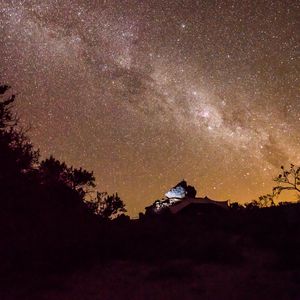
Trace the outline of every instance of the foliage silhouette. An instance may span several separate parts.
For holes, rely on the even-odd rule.
[[[51,156],[39,162],[39,151],[35,150],[32,144],[19,124],[17,115],[13,113],[14,95],[9,95],[10,89],[8,85],[0,85],[0,197],[0,241],[2,246],[0,250],[0,264],[9,268],[18,268],[20,260],[23,264],[32,260],[29,256],[39,258],[50,265],[53,259],[60,262],[56,265],[61,265],[81,253],[81,245],[85,245],[86,251],[92,251],[93,247],[87,246],[92,243],[96,243],[96,238],[99,234],[99,224],[100,218],[92,213],[87,201],[88,195],[95,193],[95,178],[93,173],[80,168],[70,167]],[[112,196],[107,196],[107,208],[103,211],[107,217],[120,211],[125,211],[123,202],[117,194]],[[70,248],[72,254],[66,257],[64,253],[70,253]]]
[[[118,195],[117,193],[112,195],[109,195],[105,192],[97,192],[95,199],[91,201],[88,201],[87,203],[89,207],[95,214],[100,216],[104,218],[105,219],[111,219],[118,216],[123,213],[127,211],[124,203]]]
[[[18,119],[16,115],[12,113],[13,103],[15,99],[14,94],[5,98],[5,93],[9,91],[9,86],[5,85],[0,85],[0,95],[1,99],[0,106],[0,163],[1,167],[0,172],[0,181],[2,185],[9,183],[21,177],[25,177],[25,174],[32,172],[38,161],[39,155],[38,151],[34,150],[32,145],[26,136],[23,129],[17,126],[18,124]]]
[[[292,163],[289,170],[285,169],[285,167],[281,165],[281,173],[272,180],[278,183],[274,188],[273,186],[272,192],[264,195],[259,196],[258,200],[254,200],[244,206],[250,209],[255,208],[262,208],[275,206],[274,199],[280,195],[284,191],[296,191],[300,200],[300,167],[297,167]],[[284,205],[283,201],[278,204],[280,205]],[[286,204],[290,203],[288,202],[284,203]]]
[[[274,200],[274,195],[270,194],[266,194],[259,197],[259,207],[263,208],[264,207],[270,207],[275,205]]]
[[[232,202],[234,203],[230,203],[229,208],[230,206],[230,209],[235,211],[239,211],[245,208],[243,205],[237,202]]]
[[[39,168],[39,172],[41,177],[42,184],[49,185],[54,185],[61,184],[66,185],[75,191],[84,199],[86,194],[89,192],[89,188],[95,188],[95,177],[93,176],[93,172],[89,172],[81,168],[77,169],[72,167],[68,167],[65,163],[62,163],[54,158],[53,156],[49,156],[51,157],[42,161]]]
[[[188,185],[186,189],[187,193],[186,197],[187,196],[188,197],[195,198],[197,193],[197,191],[194,186]]]
[[[274,181],[278,183],[278,185],[273,188],[273,194],[276,195],[280,195],[282,191],[290,190],[295,191],[300,194],[300,166],[296,166],[293,164],[291,164],[289,169],[287,169],[283,166],[281,166],[281,172],[278,176],[274,178]]]

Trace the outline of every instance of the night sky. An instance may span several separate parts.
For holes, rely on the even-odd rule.
[[[35,146],[40,149],[43,158],[51,154],[71,165],[95,171],[98,190],[112,192],[117,191],[126,204],[130,215],[135,216],[183,178],[196,187],[199,196],[207,195],[213,199],[246,202],[271,191],[273,177],[283,164],[300,164],[300,139],[299,52],[299,1],[166,1],[117,0],[105,1],[26,1],[0,0],[0,82],[11,85],[17,96],[16,109],[26,127],[30,126],[29,135]]]

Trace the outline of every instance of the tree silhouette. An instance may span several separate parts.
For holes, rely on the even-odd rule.
[[[90,192],[89,188],[94,188],[96,187],[95,182],[95,178],[93,174],[93,172],[89,172],[81,168],[77,169],[72,167],[68,169],[68,179],[69,183],[74,190],[78,191],[81,195],[83,197],[89,192]]]
[[[273,206],[275,205],[274,200],[274,195],[270,194],[266,194],[259,197],[259,206],[260,208]]]
[[[127,211],[124,203],[118,195],[117,193],[112,195],[109,195],[105,192],[97,192],[96,198],[91,201],[88,201],[87,204],[92,211],[96,214],[106,219],[112,219],[112,218],[117,216],[121,213],[123,213]]]
[[[185,195],[188,197],[195,198],[197,193],[197,191],[194,186],[188,185],[186,189],[187,194]]]
[[[58,160],[51,156],[50,157],[42,161],[40,165],[39,171],[41,179],[42,184],[50,186],[65,185],[78,193],[81,196],[82,200],[89,191],[89,188],[95,188],[95,178],[93,172],[89,172],[81,168],[77,169],[72,167],[68,167],[64,162],[62,163]]]
[[[244,209],[245,207],[239,203],[237,202],[232,202],[234,203],[230,203],[229,207],[231,207],[229,208],[235,211],[239,211]]]
[[[11,109],[11,105],[15,99],[15,97],[16,96],[12,95],[8,97],[8,99],[1,101],[0,106],[0,129],[5,129],[12,126],[16,125],[16,117],[12,114]],[[5,85],[0,85],[0,95],[4,95],[10,88],[9,86]]]
[[[23,176],[33,170],[37,165],[39,156],[39,152],[33,149],[33,146],[25,134],[23,129],[18,126],[18,118],[12,111],[15,96],[13,95],[5,97],[6,92],[11,88],[6,85],[0,85],[0,167],[0,179],[2,183],[7,182],[14,182],[18,177]]]
[[[281,173],[276,177],[273,180],[279,184],[273,188],[273,195],[278,196],[276,195],[280,195],[282,191],[290,190],[295,191],[300,194],[300,167],[294,166],[296,165],[291,164],[289,169],[287,169],[283,166],[281,166]]]

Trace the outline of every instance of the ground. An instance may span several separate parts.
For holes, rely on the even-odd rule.
[[[275,269],[272,265],[272,257],[267,253],[257,255],[248,251],[247,260],[237,265],[199,263],[191,260],[172,260],[161,262],[114,261],[98,263],[60,274],[49,274],[42,276],[33,275],[27,276],[11,285],[13,288],[5,288],[0,295],[2,300],[15,300],[19,299],[40,300],[117,300],[123,299],[134,300],[151,300],[160,299],[164,300],[179,299],[214,299],[244,299],[278,299],[287,300],[300,299],[300,270],[293,270]]]

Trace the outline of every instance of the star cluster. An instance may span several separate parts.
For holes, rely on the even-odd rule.
[[[0,81],[12,86],[19,97],[16,106],[24,125],[30,125],[29,135],[44,157],[51,154],[69,164],[95,171],[99,190],[118,191],[125,202],[131,215],[135,215],[150,203],[183,178],[196,187],[200,195],[208,195],[212,198],[248,201],[270,190],[273,177],[281,164],[300,163],[300,117],[298,44],[299,40],[297,18],[299,7],[298,1],[191,1],[133,1],[34,0],[28,1],[0,0],[0,58]]]

